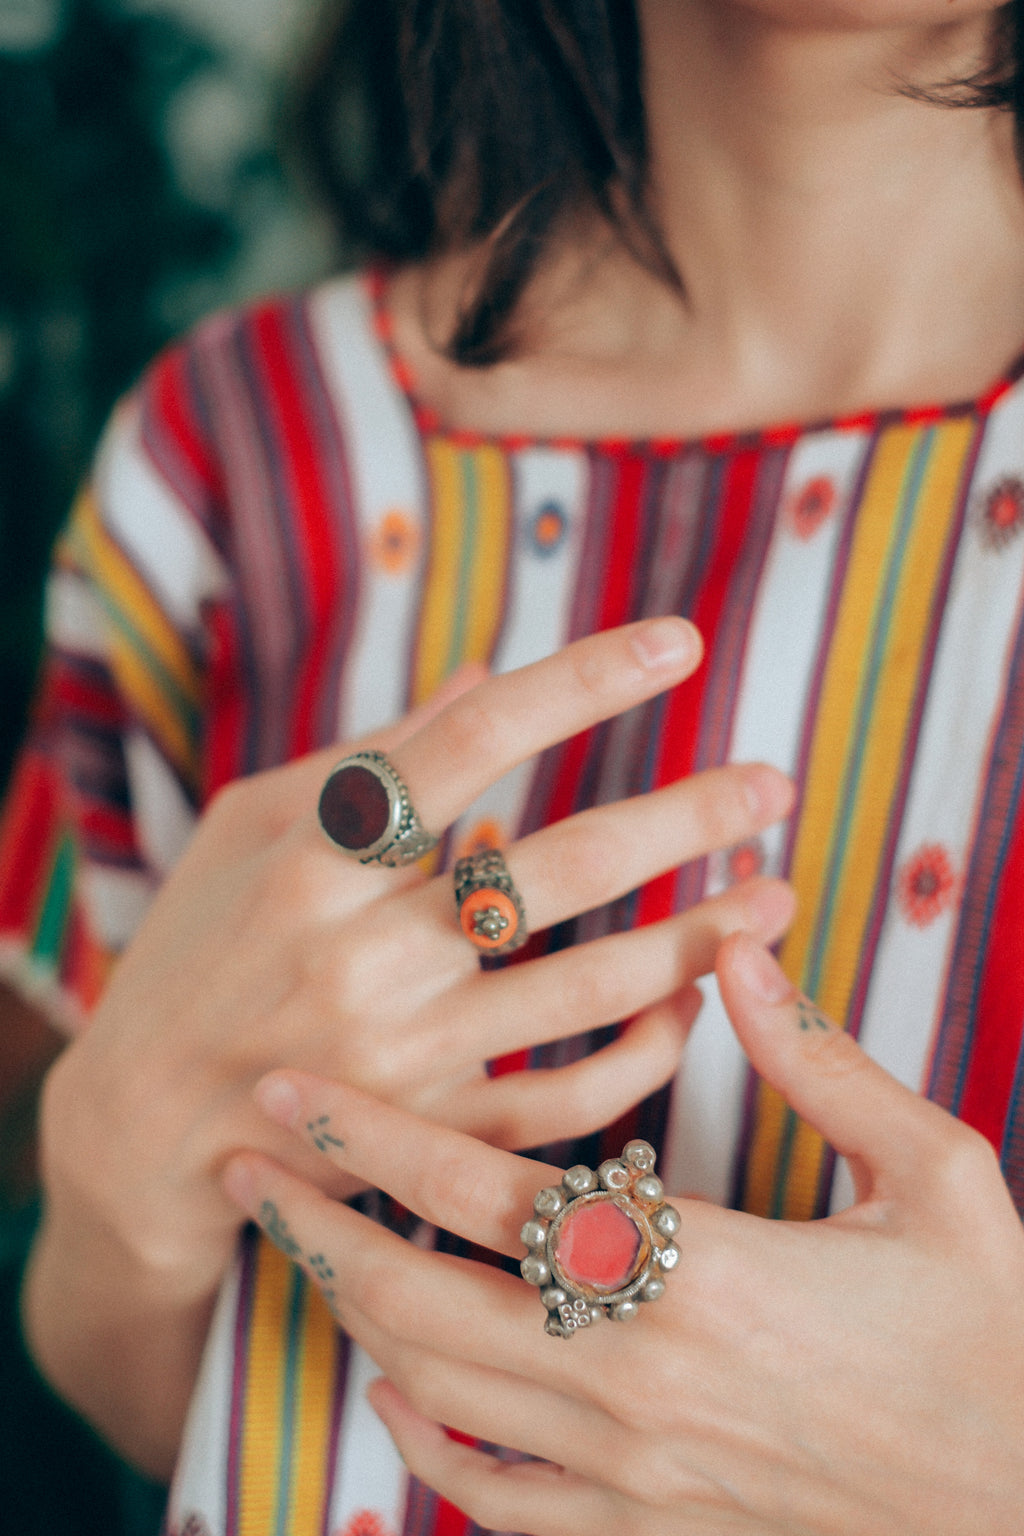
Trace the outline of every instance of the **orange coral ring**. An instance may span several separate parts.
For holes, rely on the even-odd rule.
[[[523,905],[500,852],[495,849],[487,849],[457,861],[453,872],[457,914],[462,931],[474,946],[490,956],[510,953],[525,943],[528,936]]]

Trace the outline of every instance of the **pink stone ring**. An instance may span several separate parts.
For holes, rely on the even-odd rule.
[[[581,1164],[565,1172],[560,1186],[544,1187],[534,1199],[534,1217],[523,1226],[520,1237],[529,1252],[520,1265],[523,1278],[537,1287],[548,1314],[544,1331],[556,1337],[569,1337],[604,1315],[621,1322],[637,1316],[640,1303],[657,1300],[665,1291],[664,1275],[677,1266],[681,1252],[672,1240],[682,1224],[678,1210],[664,1202],[662,1182],[653,1174],[656,1153],[646,1141],[630,1141],[619,1159],[607,1160],[595,1172]]]
[[[393,868],[416,861],[438,844],[438,839],[425,830],[413,807],[407,787],[384,753],[364,750],[348,756],[335,766],[325,783],[319,799],[318,811],[320,823],[327,836],[345,853],[363,863],[376,862]]]

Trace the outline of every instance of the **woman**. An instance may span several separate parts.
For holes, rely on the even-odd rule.
[[[250,1242],[221,1292],[172,1501],[172,1522],[201,1529],[443,1531],[478,1523],[540,1535],[616,1531],[1011,1532],[1024,1496],[1019,1155],[1019,667],[1024,491],[1018,351],[1024,330],[1024,203],[1015,158],[1017,11],[916,0],[644,0],[629,6],[398,7],[408,133],[381,153],[382,194],[365,208],[373,247],[396,267],[210,325],[157,366],[115,424],[63,553],[53,711],[65,768],[25,758],[38,803],[76,808],[82,889],[115,949],[158,878],[175,869],[47,1088],[43,1124],[49,1209],[26,1285],[26,1325],[42,1365],[66,1396],[143,1466],[167,1469],[243,1213],[259,1221],[285,1255]],[[636,1323],[554,1340],[523,1281],[467,1262],[456,1237],[515,1258],[534,1192],[570,1164],[593,1167],[639,1137],[656,1145],[666,1188],[683,1197],[679,1271]],[[500,846],[536,942],[512,965],[483,973],[456,920],[450,878],[346,862],[315,822],[339,739],[386,753],[423,826],[458,856]],[[679,1071],[699,975],[718,969]],[[66,729],[83,681],[93,688],[87,733]],[[550,1464],[452,1442],[433,1422]],[[193,836],[192,809],[241,773],[257,775],[217,798]],[[367,1403],[373,1402],[416,1475],[410,1483]],[[500,1150],[555,1143],[541,1165]],[[341,1318],[335,1332],[290,1259]],[[787,930],[779,971],[762,948]],[[369,1389],[373,1358],[393,1384]]]

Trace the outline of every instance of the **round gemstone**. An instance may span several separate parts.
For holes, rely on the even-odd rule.
[[[485,887],[474,890],[464,901],[460,909],[460,922],[464,932],[481,949],[494,949],[510,943],[515,936],[519,926],[519,916],[516,907],[506,893],[495,887]]]
[[[555,1254],[558,1266],[570,1281],[611,1293],[627,1285],[633,1277],[642,1240],[640,1230],[629,1216],[611,1201],[603,1200],[583,1204],[567,1213],[559,1229]]]
[[[319,813],[322,826],[335,843],[346,850],[357,851],[365,849],[377,842],[386,833],[391,817],[391,800],[379,776],[362,763],[349,763],[336,769],[325,783],[319,802]]]

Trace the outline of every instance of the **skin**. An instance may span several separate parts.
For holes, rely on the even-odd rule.
[[[629,1323],[601,1323],[568,1341],[547,1337],[536,1289],[489,1266],[417,1250],[262,1158],[241,1154],[224,1171],[228,1192],[318,1284],[344,1327],[375,1357],[385,1374],[369,1395],[411,1469],[486,1528],[546,1536],[892,1536],[1015,1536],[1024,1502],[1024,1234],[987,1141],[893,1080],[791,986],[768,953],[741,934],[722,945],[717,972],[736,1032],[755,1066],[853,1163],[856,1205],[816,1224],[772,1222],[678,1198],[681,1259],[662,1298]],[[337,1137],[321,1154],[332,1164],[372,1180],[422,1216],[502,1255],[522,1257],[519,1229],[539,1188],[558,1182],[561,1171],[488,1148],[322,1080],[275,1073],[256,1090],[263,1110],[308,1145],[310,1120],[327,1120]],[[542,1459],[511,1465],[447,1438],[441,1424]]]
[[[673,1075],[699,1000],[692,983],[711,968],[720,939],[738,927],[776,938],[792,917],[793,895],[781,881],[756,880],[674,919],[499,972],[483,973],[456,922],[450,877],[361,866],[324,837],[314,813],[320,786],[344,750],[337,747],[234,787],[215,802],[123,960],[86,1031],[68,1047],[47,1079],[41,1111],[46,1217],[28,1269],[25,1322],[36,1357],[60,1391],[130,1458],[160,1477],[171,1470],[213,1300],[234,1252],[242,1217],[220,1187],[224,1162],[238,1146],[259,1146],[340,1197],[362,1187],[256,1113],[251,1088],[269,1067],[289,1065],[327,1074],[496,1145],[521,1147],[597,1129]],[[434,705],[372,743],[387,748],[427,827],[441,829],[516,762],[681,681],[700,663],[701,641],[687,621],[669,617],[592,637],[524,670],[480,681],[479,671],[455,681]],[[584,813],[513,844],[506,857],[536,930],[622,894],[667,868],[745,839],[789,810],[792,786],[776,769],[752,765],[712,771],[648,796]],[[618,1044],[560,1070],[488,1078],[487,1059],[624,1018],[633,1022]]]
[[[606,952],[607,967],[524,965],[484,997],[467,945],[455,935],[441,885],[343,865],[317,842],[309,811],[335,752],[236,788],[214,806],[84,1036],[51,1074],[42,1112],[48,1215],[28,1277],[25,1318],[39,1358],[59,1388],[126,1452],[159,1473],[170,1467],[213,1295],[242,1218],[219,1183],[232,1151],[249,1145],[292,1170],[236,1175],[232,1196],[257,1216],[269,1198],[307,1263],[324,1253],[350,1325],[396,1384],[375,1398],[412,1466],[489,1525],[567,1536],[627,1532],[744,1531],[1009,1536],[1021,1507],[1021,1234],[992,1158],[978,1139],[864,1065],[833,1030],[794,1027],[792,1002],[753,1006],[726,951],[719,970],[740,1039],[754,1060],[861,1168],[858,1214],[797,1232],[693,1204],[684,1274],[630,1336],[595,1329],[560,1355],[538,1329],[538,1305],[513,1279],[465,1274],[467,1304],[501,1305],[511,1324],[500,1353],[465,1359],[441,1261],[410,1253],[327,1199],[372,1178],[414,1207],[509,1253],[513,1228],[488,1226],[491,1203],[517,1222],[544,1175],[494,1150],[596,1125],[670,1075],[693,1011],[688,985],[732,929],[772,938],[788,919],[788,897],[749,888],[729,911],[702,909]],[[390,294],[398,342],[424,398],[450,426],[536,434],[683,436],[974,394],[1003,370],[1024,338],[1024,205],[1007,117],[943,110],[896,94],[893,79],[944,80],[983,58],[991,6],[953,0],[642,0],[654,188],[663,229],[688,286],[685,303],[635,266],[603,231],[582,220],[527,298],[522,355],[485,373],[456,369],[438,353],[474,258],[463,253],[398,276]],[[593,721],[681,679],[694,659],[640,677],[635,660],[594,664],[606,640],[570,658],[567,690],[543,673],[480,688],[386,738],[423,814],[443,822],[469,797],[469,782],[444,799],[452,762],[468,761],[480,786],[507,766],[511,721],[529,751]],[[787,803],[743,823],[734,774],[669,790],[603,824],[555,829],[509,858],[535,926],[557,916],[545,867],[577,868],[573,910],[616,893],[593,852],[617,837],[638,853],[632,883],[699,850],[736,842]],[[249,1092],[263,1071],[283,1064],[334,1077],[409,1112],[403,1145],[437,1149],[442,1116],[454,1131],[464,1204],[445,1205],[443,1190],[406,1191],[369,1155],[341,1164],[322,1127],[353,1148],[353,1099],[310,1102],[306,1139],[257,1113]],[[496,1043],[553,1037],[636,1012],[627,1046],[556,1082],[488,1091],[480,1067]],[[566,1469],[496,1472],[436,1433],[440,1396],[462,1424],[497,1441],[558,1455]],[[393,974],[399,954],[410,978],[380,1015],[374,977]],[[431,1309],[403,1305],[411,1275],[433,1288]],[[688,841],[666,842],[684,807]],[[422,1063],[441,1060],[446,1070],[423,1083]],[[487,1212],[466,1193],[487,1190]]]

